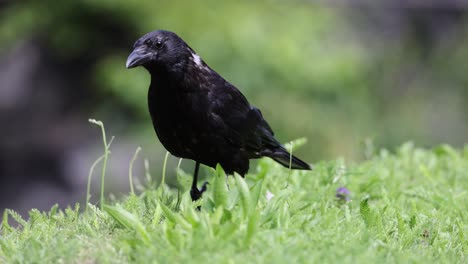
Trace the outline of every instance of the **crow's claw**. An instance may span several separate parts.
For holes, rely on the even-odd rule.
[[[195,188],[197,187],[192,187],[191,191],[190,192],[190,196],[191,194],[192,201],[196,201],[201,198],[203,193],[207,190],[207,185],[210,183],[206,182],[202,185],[201,189]]]
[[[201,190],[201,193],[205,192],[207,189],[207,185],[209,185],[209,182],[207,181],[205,181],[202,186],[200,192]]]

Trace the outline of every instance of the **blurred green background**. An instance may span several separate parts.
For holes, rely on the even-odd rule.
[[[420,146],[430,146],[445,143],[461,146],[468,141],[468,77],[466,63],[468,59],[468,5],[453,1],[381,1],[368,4],[364,1],[202,1],[55,1],[40,1],[2,1],[0,13],[0,115],[3,129],[0,140],[0,183],[14,193],[33,177],[35,184],[26,191],[37,190],[37,182],[53,181],[58,197],[68,196],[63,203],[81,199],[87,170],[100,151],[99,134],[86,120],[91,117],[102,120],[108,128],[108,133],[117,137],[111,165],[112,175],[126,175],[129,161],[136,147],[140,144],[156,170],[165,152],[154,134],[147,110],[146,95],[150,77],[144,69],[126,70],[124,65],[134,41],[144,33],[157,29],[167,29],[177,33],[213,68],[242,91],[253,104],[260,108],[282,143],[305,136],[309,142],[296,153],[309,163],[341,157],[357,162],[381,147],[393,149],[404,142],[413,141]],[[16,206],[7,191],[0,199],[0,208]],[[26,208],[35,204],[24,202]]]

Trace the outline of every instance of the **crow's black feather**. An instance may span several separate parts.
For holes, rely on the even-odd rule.
[[[169,152],[178,157],[197,161],[193,188],[196,188],[196,182],[199,163],[214,167],[219,163],[228,174],[238,173],[243,176],[247,173],[249,166],[249,159],[259,158],[265,156],[270,157],[284,166],[294,169],[310,170],[311,166],[296,157],[290,155],[282,145],[275,139],[272,129],[264,119],[259,109],[252,107],[242,93],[213,70],[179,37],[174,33],[162,30],[158,30],[142,36],[134,45],[134,49],[127,61],[127,68],[142,66],[146,68],[151,76],[151,82],[148,94],[148,105],[154,128],[160,141]],[[192,199],[198,199],[202,193],[192,194]]]

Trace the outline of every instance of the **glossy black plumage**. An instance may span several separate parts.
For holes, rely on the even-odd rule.
[[[284,166],[294,169],[312,169],[309,165],[296,157],[290,155],[285,149],[274,137],[274,133],[258,109],[252,106],[238,89],[228,82],[203,62],[201,58],[179,37],[174,33],[167,31],[159,30],[146,34],[136,41],[133,52],[129,56],[127,62],[127,68],[142,66],[146,68],[151,75],[151,82],[148,94],[148,105],[154,128],[159,139],[166,149],[175,156],[187,159],[191,159],[197,161],[192,190],[192,199],[197,200],[203,191],[196,188],[196,184],[199,162],[213,168],[218,162],[228,174],[238,173],[242,176],[246,174],[249,168],[249,159],[259,158],[265,156],[272,158]]]

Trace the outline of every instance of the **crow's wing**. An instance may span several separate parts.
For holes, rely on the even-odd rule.
[[[263,146],[272,144],[276,146],[280,144],[273,138],[273,132],[271,128],[264,119],[259,109],[251,106],[243,94],[235,87],[226,81],[224,86],[211,90],[208,94],[211,107],[210,111],[213,116],[221,124],[223,124],[227,139],[231,143],[237,146],[255,152],[259,152],[265,147]]]

